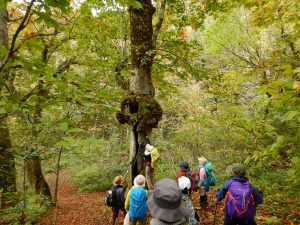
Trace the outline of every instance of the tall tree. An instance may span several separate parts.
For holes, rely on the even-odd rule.
[[[121,104],[121,112],[117,113],[117,118],[121,124],[126,123],[130,125],[130,162],[132,163],[131,172],[131,179],[132,181],[137,174],[143,174],[145,171],[145,163],[142,157],[145,143],[148,141],[147,138],[151,139],[152,129],[157,127],[158,124],[162,117],[162,110],[159,104],[154,98],[155,92],[152,81],[152,68],[158,34],[163,21],[165,10],[166,0],[162,0],[160,9],[158,22],[157,22],[155,31],[153,31],[152,19],[156,10],[151,0],[138,0],[136,5],[129,6],[130,26],[131,56],[132,74],[129,87],[129,92],[127,96]]]
[[[0,208],[5,208],[10,206],[10,202],[8,196],[9,193],[16,191],[16,174],[14,156],[12,150],[12,145],[9,130],[6,121],[5,117],[0,119],[0,160],[1,164],[0,169],[0,192],[1,190],[4,196],[0,195]],[[7,23],[8,15],[6,7],[6,1],[4,1],[4,4],[0,4],[0,50],[8,50],[8,32]],[[5,82],[8,78],[9,70],[5,69],[0,72],[0,94],[4,86]],[[0,55],[0,56],[2,60],[2,55]]]

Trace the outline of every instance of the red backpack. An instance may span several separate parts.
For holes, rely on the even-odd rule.
[[[192,171],[188,171],[187,173],[186,171],[186,177],[187,177],[189,178],[191,183],[191,187],[190,190],[193,191],[197,191],[196,178],[196,173]]]

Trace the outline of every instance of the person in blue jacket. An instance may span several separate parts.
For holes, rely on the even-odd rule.
[[[218,201],[225,199],[224,214],[224,225],[256,225],[254,218],[255,217],[256,209],[257,204],[263,203],[263,196],[261,192],[260,192],[252,186],[247,177],[246,169],[244,165],[239,163],[234,163],[226,168],[226,172],[232,177],[224,183],[218,190],[216,194],[216,197]]]

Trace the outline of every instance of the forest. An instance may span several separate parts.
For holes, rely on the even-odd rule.
[[[140,154],[141,146],[148,141],[160,151],[160,161],[155,171],[155,180],[167,178],[175,179],[181,161],[186,160],[194,171],[198,165],[197,157],[204,156],[212,163],[217,182],[209,191],[209,206],[205,211],[199,205],[199,198],[195,192],[192,197],[194,206],[200,217],[200,224],[206,225],[222,224],[223,203],[216,205],[215,192],[228,177],[224,169],[232,163],[243,163],[246,167],[251,183],[264,194],[264,203],[258,207],[256,218],[258,224],[300,225],[300,8],[300,0],[0,0],[0,224],[105,224],[110,224],[111,209],[103,204],[105,192],[111,187],[113,178],[118,175],[124,175],[129,188],[133,183],[134,176],[145,173],[145,160]]]

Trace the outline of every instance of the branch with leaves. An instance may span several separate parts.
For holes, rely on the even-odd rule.
[[[0,72],[2,72],[5,66],[9,60],[15,52],[16,51],[15,47],[16,41],[20,32],[27,26],[29,20],[32,15],[31,10],[33,6],[33,5],[36,0],[31,0],[31,1],[27,7],[26,11],[23,18],[13,36],[10,47],[7,54],[4,58],[0,63]]]
[[[167,0],[162,0],[161,6],[159,14],[158,21],[155,27],[155,31],[153,32],[152,41],[152,46],[154,50],[156,47],[158,35],[162,25],[164,19],[166,4]]]

